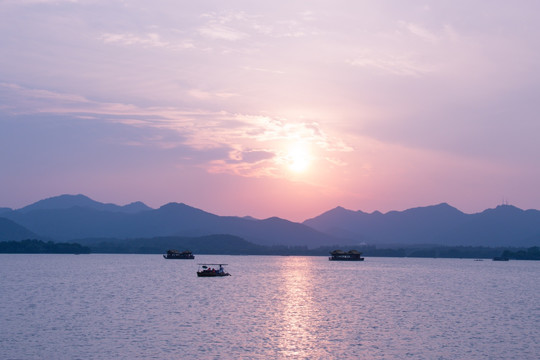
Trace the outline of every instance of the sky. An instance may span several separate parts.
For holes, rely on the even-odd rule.
[[[0,207],[20,208],[42,199],[63,194],[83,194],[97,201],[122,205],[139,200],[155,208],[170,202],[184,203],[218,215],[278,217],[300,222],[338,206],[367,212],[399,210],[445,202],[470,214],[507,202],[523,209],[540,208],[540,36],[540,1],[516,1],[367,1],[357,0],[311,1],[57,0],[0,0]]]

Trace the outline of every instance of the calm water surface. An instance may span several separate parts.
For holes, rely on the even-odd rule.
[[[331,262],[324,257],[236,256],[196,256],[196,260],[165,260],[159,255],[0,255],[0,359],[405,359],[539,359],[540,350],[540,262],[524,261],[497,262],[450,259],[368,258],[363,263]],[[223,278],[196,278],[198,262],[226,262],[232,276]]]

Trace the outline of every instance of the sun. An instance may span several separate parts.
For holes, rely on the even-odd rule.
[[[301,144],[297,144],[290,148],[288,152],[287,158],[287,162],[289,169],[293,172],[298,173],[302,173],[307,171],[311,163],[312,159],[311,155],[307,146]]]

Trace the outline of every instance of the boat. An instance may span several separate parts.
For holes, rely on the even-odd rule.
[[[186,250],[182,252],[177,251],[179,250],[169,249],[171,250],[167,250],[166,254],[162,254],[165,259],[194,259],[194,256],[191,251]]]
[[[330,252],[331,256],[329,258],[330,261],[364,261],[364,257],[361,257],[362,253],[356,250],[351,250],[347,252],[345,252],[341,250],[335,250]]]
[[[509,258],[508,257],[498,256],[496,257],[495,258],[494,256],[493,261],[509,261]]]
[[[203,264],[198,264],[199,268],[197,272],[197,276],[200,277],[216,277],[231,276],[230,274],[225,271],[224,266],[228,264],[211,264],[205,263]],[[215,266],[219,267],[217,268],[213,267]]]

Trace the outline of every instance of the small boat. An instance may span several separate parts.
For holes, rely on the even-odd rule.
[[[194,256],[191,251],[185,250],[187,251],[180,252],[177,250],[171,249],[166,251],[168,252],[162,256],[166,259],[194,259]]]
[[[494,257],[493,260],[494,261],[509,261],[509,258],[508,257],[496,256],[498,257]]]
[[[334,261],[364,261],[364,257],[361,257],[362,253],[356,250],[351,250],[347,252],[345,252],[341,250],[335,250],[329,253],[332,255],[329,258],[329,260]]]
[[[206,264],[197,264],[199,265],[199,269],[197,272],[197,276],[200,277],[214,277],[231,276],[229,273],[225,272],[224,266],[228,264],[210,264],[204,263]],[[218,268],[212,267],[214,266],[218,266]]]

